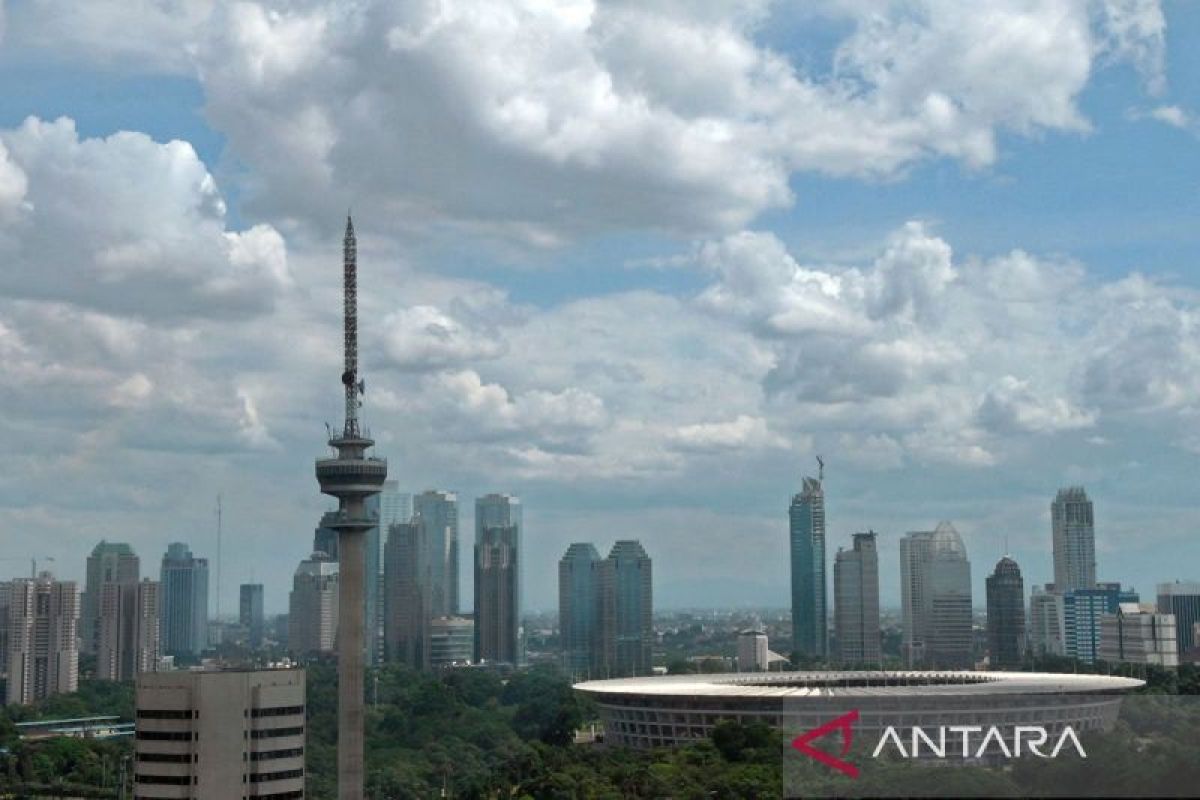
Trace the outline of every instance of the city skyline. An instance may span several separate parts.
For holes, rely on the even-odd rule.
[[[1200,10],[1186,4],[1066,4],[1033,8],[988,0],[990,30],[946,4],[908,19],[890,5],[876,21],[860,5],[541,9],[509,27],[516,6],[500,4],[492,27],[468,14],[429,20],[405,5],[364,3],[374,25],[318,1],[278,18],[254,1],[229,14],[165,4],[135,15],[120,4],[72,15],[49,3],[5,5],[0,64],[0,256],[0,340],[4,441],[13,476],[0,487],[0,525],[26,559],[53,557],[60,577],[84,582],[79,555],[102,539],[127,542],[147,560],[175,540],[214,560],[212,497],[222,495],[225,531],[221,608],[230,613],[252,564],[269,613],[284,610],[289,578],[325,505],[298,466],[341,409],[321,377],[339,369],[336,262],[341,218],[353,206],[362,235],[363,315],[379,324],[361,346],[371,392],[365,418],[385,454],[414,453],[390,473],[407,491],[446,487],[465,499],[503,491],[526,500],[526,608],[553,609],[555,559],[570,542],[603,539],[616,529],[675,559],[657,584],[657,605],[783,605],[789,581],[778,525],[779,505],[818,451],[830,462],[829,542],[869,528],[879,532],[881,597],[898,597],[897,539],[950,518],[970,551],[977,599],[990,562],[1011,551],[1030,586],[1048,583],[1048,500],[1056,488],[1084,484],[1095,504],[1098,577],[1150,591],[1200,555],[1191,475],[1196,465],[1198,274],[1197,58],[1186,45],[1200,34]],[[460,562],[460,610],[471,607],[470,577]],[[579,85],[609,86],[606,102],[575,94]],[[695,50],[731,54],[696,71]],[[653,30],[693,32],[663,46]],[[1033,40],[1014,32],[1053,29],[1059,35]],[[444,98],[420,113],[411,96]]]

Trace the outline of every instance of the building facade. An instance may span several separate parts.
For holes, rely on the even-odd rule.
[[[1100,582],[1094,588],[1073,590],[1063,593],[1064,645],[1064,654],[1089,665],[1098,659],[1102,617],[1107,614],[1115,614],[1121,603],[1139,603],[1139,596],[1135,591],[1122,589],[1119,583]]]
[[[834,617],[839,661],[846,664],[880,664],[881,656],[877,537],[874,532],[854,533],[852,550],[838,550],[834,564]]]
[[[747,629],[739,632],[737,639],[737,671],[742,672],[760,672],[767,671],[769,667],[769,650],[767,634],[763,630]]]
[[[207,647],[208,631],[209,568],[207,559],[194,557],[185,543],[170,543],[162,561],[160,579],[160,629],[162,650],[165,655],[180,656],[198,656]]]
[[[55,694],[74,692],[78,687],[78,659],[77,626],[81,603],[80,593],[75,581],[56,581],[50,573],[44,571],[36,578],[13,579],[0,592],[0,596],[7,597],[7,704],[29,705]]]
[[[1065,656],[1065,627],[1063,595],[1055,590],[1055,586],[1051,583],[1042,587],[1034,586],[1030,600],[1028,626],[1028,645],[1031,652],[1039,656]]]
[[[430,592],[430,617],[458,615],[460,609],[459,592],[459,508],[456,493],[442,490],[428,490],[412,497],[413,518],[423,527],[428,549]]]
[[[793,650],[804,656],[821,657],[827,655],[826,566],[825,542],[826,528],[824,496],[821,480],[807,477],[803,479],[801,492],[793,496],[789,509],[789,525]]]
[[[475,507],[474,591],[475,651],[476,660],[520,664],[523,660],[521,629],[521,559],[522,507],[519,498],[504,494],[490,494],[476,499]]]
[[[1157,584],[1157,612],[1173,614],[1176,622],[1176,650],[1181,661],[1185,659],[1194,660],[1200,656],[1200,640],[1196,636],[1197,625],[1200,624],[1200,582],[1192,581],[1176,581]]]
[[[136,689],[136,726],[135,797],[198,800],[249,800],[253,798],[301,799],[305,797],[306,685],[303,669],[274,669],[268,670],[173,671],[139,676]]]
[[[1159,613],[1154,604],[1120,603],[1115,613],[1102,615],[1098,659],[1104,662],[1146,664],[1173,669],[1179,666],[1176,632],[1176,617],[1170,613]]]
[[[559,562],[558,586],[559,592],[559,625],[563,667],[570,676],[587,676],[596,665],[598,648],[600,607],[599,574],[600,555],[592,543],[572,543]]]
[[[339,563],[323,552],[317,551],[300,563],[294,574],[293,587],[289,597],[288,632],[288,648],[296,656],[333,652],[336,646],[339,614]]]
[[[147,579],[141,581],[107,582],[102,585],[100,595],[99,633],[96,670],[98,679],[113,681],[131,681],[140,673],[157,671],[161,653],[160,618],[160,583]]]
[[[1005,555],[997,564],[993,572],[986,580],[987,628],[989,663],[992,669],[1004,669],[1019,668],[1023,661],[1026,635],[1025,624],[1024,584],[1019,565],[1011,558]]]
[[[642,546],[637,540],[622,540],[615,543],[608,557],[599,566],[599,618],[600,644],[598,648],[598,674],[617,676],[649,675],[652,671],[654,635],[653,624],[652,562]]]
[[[435,670],[468,664],[473,657],[474,641],[474,620],[462,617],[440,617],[431,620],[429,637],[430,667]]]
[[[1051,506],[1054,573],[1054,583],[1059,591],[1066,592],[1078,589],[1090,589],[1096,586],[1096,571],[1093,504],[1083,487],[1070,487],[1059,490]]]
[[[933,531],[909,532],[900,540],[903,629],[902,650],[908,666],[923,665],[942,668],[964,668],[972,665],[972,601],[969,562],[960,535],[950,522],[942,521]]]
[[[136,583],[140,578],[140,562],[129,544],[101,541],[93,549],[87,560],[84,587],[81,599],[81,608],[79,624],[80,640],[80,652],[94,654],[98,651],[100,631],[100,596],[104,585],[108,583]]]
[[[385,658],[390,661],[399,661],[415,669],[429,669],[430,663],[431,581],[431,565],[426,528],[415,517],[411,522],[395,523],[390,525],[385,548],[385,567],[384,628]]]
[[[264,586],[260,584],[241,584],[239,591],[239,623],[246,633],[246,643],[251,649],[256,649],[262,646],[264,635]]]

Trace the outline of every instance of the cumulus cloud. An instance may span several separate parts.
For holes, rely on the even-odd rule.
[[[433,306],[419,305],[391,313],[382,322],[382,350],[388,365],[408,370],[440,369],[493,359],[505,352],[505,344],[497,330],[476,330]]]
[[[670,434],[670,438],[675,445],[685,450],[702,451],[711,451],[749,449],[764,447],[788,447],[789,443],[782,437],[771,432],[765,419],[742,414],[732,420],[721,422],[703,423],[680,426]]]
[[[66,301],[94,309],[164,319],[209,315],[230,318],[268,311],[290,283],[285,244],[271,226],[259,225],[243,232],[227,231],[224,202],[212,177],[189,144],[177,140],[161,144],[140,133],[120,132],[103,139],[81,138],[68,117],[49,122],[32,117],[15,129],[0,131],[0,144],[8,155],[0,160],[0,210],[9,207],[10,213],[0,217],[0,253],[7,265],[0,275],[0,289],[10,296]]]

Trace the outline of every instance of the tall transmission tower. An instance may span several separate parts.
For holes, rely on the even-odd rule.
[[[358,373],[357,330],[357,255],[356,238],[352,222],[348,215],[343,244],[343,310],[344,368],[341,378],[345,396],[345,419],[341,434],[327,441],[336,454],[316,461],[316,474],[321,492],[337,498],[340,507],[331,525],[338,533],[339,576],[338,619],[338,800],[362,800],[364,781],[363,746],[365,647],[364,590],[365,556],[365,534],[378,523],[367,514],[365,499],[379,493],[387,473],[386,460],[369,456],[367,452],[375,443],[359,425],[358,411],[365,384]]]

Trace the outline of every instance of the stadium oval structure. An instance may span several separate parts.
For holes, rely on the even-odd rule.
[[[1110,729],[1116,721],[1123,695],[1144,685],[1144,680],[1084,674],[948,671],[812,671],[804,672],[659,676],[585,681],[574,685],[575,690],[594,701],[600,712],[606,743],[634,748],[671,747],[709,738],[716,723],[729,718],[744,723],[760,721],[785,731],[808,731],[848,712],[858,711],[858,730],[881,733],[887,727],[948,726],[1039,725],[1056,732],[1069,725],[1077,732]]]

